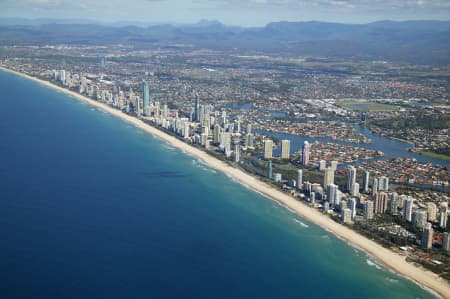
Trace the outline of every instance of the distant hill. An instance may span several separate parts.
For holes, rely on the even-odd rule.
[[[46,22],[41,19],[42,24],[6,25],[0,19],[0,45],[23,44],[95,44],[132,43],[139,47],[147,47],[151,44],[165,45],[188,44],[194,47],[257,53],[277,53],[283,55],[301,55],[317,57],[330,57],[350,59],[384,60],[422,64],[450,64],[450,21],[407,21],[403,22],[383,21],[366,24],[347,24],[316,22],[274,22],[260,28],[246,28],[227,26],[215,21],[204,21],[190,25],[178,25],[174,24],[145,26],[123,26],[92,24],[86,19],[78,24],[66,24]]]

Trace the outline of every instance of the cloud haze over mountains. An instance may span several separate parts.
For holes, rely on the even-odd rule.
[[[159,47],[172,47],[176,45],[184,45],[190,49],[201,48],[249,53],[262,53],[314,57],[324,57],[357,60],[384,60],[415,63],[416,64],[450,64],[450,22],[434,21],[419,21],[397,22],[388,21],[365,24],[346,24],[315,22],[273,22],[263,27],[251,28],[228,26],[216,21],[205,21],[189,25],[162,25],[145,27],[90,24],[87,19],[80,24],[49,24],[57,21],[43,20],[41,24],[21,25],[3,25],[0,29],[0,45],[63,44],[109,44],[126,43],[138,48]]]
[[[129,0],[125,1],[117,0],[83,0],[79,1],[63,0],[0,0],[0,18],[59,18],[92,19],[104,21],[135,21],[153,23],[165,23],[169,22],[190,23],[206,18],[219,20],[223,23],[242,26],[262,26],[270,22],[283,20],[292,21],[304,21],[313,20],[352,23],[365,23],[380,20],[415,20],[419,19],[450,20],[450,0],[444,0]]]

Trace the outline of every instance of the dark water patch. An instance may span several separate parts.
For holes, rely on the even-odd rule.
[[[186,176],[186,175],[180,172],[174,171],[159,171],[155,172],[142,172],[139,174],[148,179],[165,178],[182,178]]]

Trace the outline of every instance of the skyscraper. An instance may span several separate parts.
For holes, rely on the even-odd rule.
[[[240,148],[239,143],[235,143],[234,146],[234,160],[235,162],[239,162],[240,160]]]
[[[325,170],[326,166],[326,161],[324,160],[320,160],[319,163],[319,171]]]
[[[429,221],[436,221],[437,212],[437,208],[435,203],[429,202],[425,205],[427,205],[427,216]]]
[[[299,189],[300,190],[302,186],[302,171],[301,169],[297,169],[297,183],[296,181],[297,189]]]
[[[327,188],[328,185],[333,184],[334,184],[334,170],[330,167],[331,168],[326,168],[324,174],[324,178],[323,187],[326,188]]]
[[[264,159],[270,159],[272,158],[273,148],[273,141],[269,139],[265,139],[264,142]]]
[[[290,140],[282,140],[281,143],[281,158],[284,159],[289,159],[290,157]]]
[[[306,166],[309,164],[310,148],[310,143],[309,145],[308,141],[304,141],[304,143],[302,151],[302,164]]]
[[[59,78],[60,82],[65,83],[66,79],[66,74],[65,70],[60,70],[59,74]]]
[[[147,81],[144,81],[143,83],[142,90],[143,108],[143,112],[147,117],[147,112],[149,105],[150,107],[150,102],[149,87]]]
[[[224,151],[230,153],[231,153],[231,133],[229,132],[224,132],[220,134],[220,138],[219,136],[220,142],[219,147],[223,148]]]
[[[363,182],[363,190],[365,194],[369,193],[369,186],[370,172],[366,170],[364,173]]]
[[[383,214],[387,211],[388,207],[388,194],[384,192],[378,192],[375,198],[375,205],[374,209],[376,214]]]
[[[142,110],[140,106],[140,98],[137,96],[135,96],[135,108],[136,112],[135,110],[137,116],[140,117],[142,113]]]
[[[267,176],[270,180],[272,177],[272,162],[270,159],[268,162],[267,175]]]
[[[335,172],[337,170],[338,162],[334,160],[330,162],[331,166],[331,167]]]
[[[440,215],[439,219],[439,223],[440,227],[445,228],[446,228],[448,220],[448,203],[446,202],[442,203],[441,202],[439,209]]]
[[[426,226],[427,222],[427,211],[423,210],[418,210],[414,212],[413,217],[413,222],[414,226],[419,228],[423,228]]]
[[[373,219],[374,215],[374,206],[373,202],[369,200],[369,201],[364,202],[363,207],[363,214],[365,221]]]
[[[341,218],[344,223],[351,223],[352,221],[352,210],[348,208],[343,208],[341,212]]]
[[[443,242],[442,246],[444,250],[449,251],[450,251],[450,237],[448,232],[444,232],[446,233],[443,233]]]
[[[357,203],[355,198],[349,198],[351,199],[347,202],[347,206],[350,210],[351,208],[352,214],[352,219],[355,218],[356,214],[356,205]]]
[[[246,134],[245,137],[245,146],[248,147],[252,147],[253,149],[254,145],[254,135],[252,134]]]
[[[393,215],[397,215],[398,213],[399,202],[398,198],[398,194],[395,192],[394,192],[390,194],[389,211],[390,214]]]
[[[378,191],[388,191],[389,187],[389,178],[385,176],[382,176],[378,178]]]
[[[376,178],[374,178],[372,186],[372,195],[376,195],[378,191],[378,179]]]
[[[340,199],[338,193],[338,186],[334,184],[329,184],[327,187],[326,191],[327,199],[331,206],[334,206],[332,207],[339,205],[339,201]]]
[[[350,193],[353,196],[359,196],[359,183],[355,182],[353,185],[351,190]]]
[[[433,235],[434,232],[432,227],[431,224],[432,223],[427,223],[426,227],[424,229],[422,237],[421,244],[422,249],[429,249],[432,247]]]
[[[200,121],[200,101],[199,96],[196,92],[195,97],[195,107],[194,118],[196,122]]]
[[[403,215],[404,219],[410,222],[412,222],[412,211],[414,200],[412,197],[408,196],[408,197],[405,201],[403,208]]]
[[[213,142],[216,144],[220,142],[220,136],[222,129],[219,124],[215,124],[214,129],[213,138]]]
[[[354,185],[356,182],[356,168],[354,168],[351,164],[347,169],[347,188],[348,192],[352,192]]]
[[[252,126],[249,122],[249,124],[247,124],[246,128],[246,132],[247,134],[251,134],[252,132]]]

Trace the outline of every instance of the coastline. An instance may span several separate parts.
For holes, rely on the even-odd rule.
[[[298,215],[330,232],[357,248],[374,257],[377,261],[396,273],[405,277],[425,288],[431,290],[444,298],[450,298],[450,285],[446,281],[430,271],[424,270],[406,262],[404,257],[385,248],[371,240],[344,226],[335,222],[327,216],[301,202],[261,181],[257,178],[227,164],[213,157],[205,152],[190,145],[153,127],[134,117],[124,113],[103,103],[94,100],[44,80],[39,79],[22,73],[10,70],[0,66],[0,70],[12,73],[36,82],[42,85],[64,93],[109,113],[143,130],[152,135],[160,138],[168,143],[172,146],[182,150],[186,153],[199,159],[210,167],[219,171],[229,176],[248,188],[253,190],[266,197],[278,202]]]

